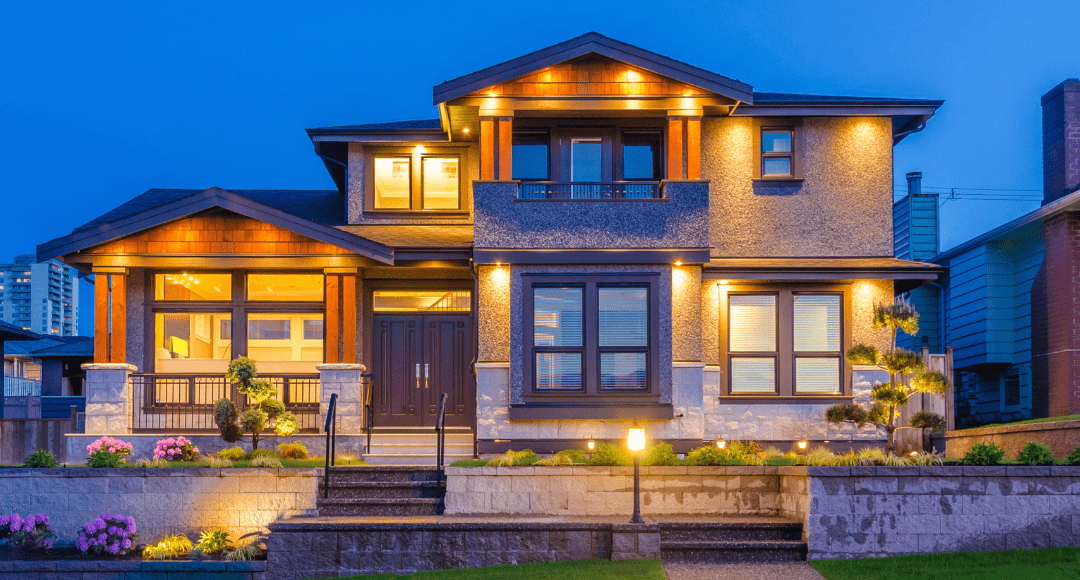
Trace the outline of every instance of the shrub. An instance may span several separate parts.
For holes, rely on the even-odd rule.
[[[26,458],[24,463],[24,467],[39,468],[50,468],[57,467],[58,463],[52,453],[44,449],[39,449]]]
[[[594,452],[589,464],[599,466],[621,466],[630,465],[634,462],[628,451],[617,445],[611,444],[599,444]]]
[[[495,467],[500,466],[512,466],[516,464],[518,460],[507,454],[505,454],[488,460],[486,465]]]
[[[557,454],[542,458],[536,461],[533,465],[549,466],[570,465],[574,462],[567,456]]]
[[[678,459],[673,450],[671,445],[664,443],[658,443],[647,450],[644,454],[641,460],[641,465],[658,466],[672,466],[678,464]]]
[[[880,448],[867,446],[861,449],[856,453],[859,460],[859,465],[870,466],[879,464],[884,464],[887,455]]]
[[[143,551],[143,558],[149,560],[174,560],[182,556],[191,552],[193,545],[191,541],[183,534],[175,534],[177,535],[167,536],[158,543],[154,545],[147,545]]]
[[[817,466],[832,465],[835,460],[835,456],[827,447],[819,446],[808,450],[805,454],[798,457],[796,463],[800,465]]]
[[[17,513],[6,516],[0,516],[0,539],[6,539],[10,545],[22,550],[44,550],[53,548],[55,533],[51,530],[47,514],[40,513],[30,515],[23,519]]]
[[[167,461],[197,461],[200,452],[198,448],[193,445],[191,441],[181,436],[174,438],[168,438],[157,441],[154,453],[153,455],[155,459],[163,459]]]
[[[943,465],[943,455],[941,454],[921,452],[906,458],[906,461],[913,465],[922,466],[926,466]]]
[[[253,460],[258,458],[267,457],[273,458],[276,457],[274,452],[272,450],[264,449],[256,449],[251,451],[246,454],[245,458],[249,460]]]
[[[272,455],[268,456],[260,455],[251,460],[250,467],[276,467],[278,468],[283,467],[281,461]]]
[[[687,456],[686,462],[688,465],[701,466],[708,466],[725,465],[727,462],[727,454],[723,451],[714,446],[708,445],[692,450]]]
[[[167,461],[163,459],[157,458],[151,459],[141,458],[136,462],[136,466],[142,468],[163,468],[169,466]]]
[[[565,456],[570,458],[573,463],[584,463],[585,459],[585,454],[583,451],[576,449],[566,449],[558,452],[556,455]]]
[[[1066,458],[1066,464],[1071,465],[1080,465],[1080,446],[1079,444],[1075,450]]]
[[[921,411],[914,414],[910,421],[910,426],[916,428],[928,428],[937,433],[943,432],[945,427],[945,419],[940,415],[925,411]]]
[[[826,414],[826,420],[832,423],[850,422],[855,424],[860,428],[868,421],[868,413],[860,404],[848,404],[846,405],[835,405],[827,409]]]
[[[1005,454],[1003,450],[992,442],[982,442],[973,445],[961,461],[965,465],[998,465],[1003,459]]]
[[[524,449],[520,451],[509,450],[505,453],[509,456],[519,460],[523,459],[527,459],[536,457],[536,453],[530,449]]]
[[[228,399],[222,398],[215,403],[214,414],[215,424],[218,426],[223,440],[230,443],[238,441],[243,437],[243,430],[236,422],[239,416],[239,413],[234,404]]]
[[[207,555],[221,555],[229,548],[231,541],[229,532],[222,530],[204,530],[195,546],[198,551]]]
[[[245,458],[245,452],[241,447],[237,446],[232,448],[224,449],[216,453],[217,457],[233,461],[241,460]]]
[[[249,561],[254,559],[260,555],[265,550],[256,542],[252,542],[247,544],[242,545],[227,553],[225,557],[226,560],[235,561]]]
[[[859,344],[849,349],[846,356],[848,362],[853,365],[862,365],[873,366],[878,364],[879,350],[875,347],[867,345]]]
[[[292,443],[282,443],[277,446],[277,456],[282,459],[306,459],[308,456],[308,452],[305,446],[297,441]]]
[[[80,532],[75,546],[83,553],[90,553],[98,555],[125,555],[130,552],[138,538],[137,530],[134,518],[130,516],[102,514],[98,518],[86,524]]]
[[[133,448],[132,444],[107,436],[105,436],[100,439],[91,443],[87,448],[88,457],[87,462],[88,466],[93,467],[115,467],[124,462],[124,456],[131,455]]]
[[[1028,465],[1053,465],[1053,460],[1050,447],[1042,442],[1029,441],[1025,443],[1024,447],[1019,454],[1019,461]]]

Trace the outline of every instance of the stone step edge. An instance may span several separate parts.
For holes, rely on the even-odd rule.
[[[443,487],[442,482],[435,480],[407,481],[358,482],[336,482],[332,477],[328,487],[331,489],[345,489],[354,488],[377,489],[404,488],[432,488]]]
[[[362,506],[385,505],[438,505],[443,502],[443,498],[317,498],[317,505],[334,506]]]
[[[683,522],[666,522],[658,519],[657,523],[661,529],[661,534],[665,531],[674,531],[697,530],[705,531],[714,530],[752,530],[757,529],[774,531],[779,530],[801,530],[803,524],[796,522],[722,522],[724,521],[695,523]]]
[[[797,540],[773,540],[751,541],[692,541],[666,542],[661,539],[660,546],[661,551],[670,550],[720,551],[741,550],[807,550],[808,543]]]

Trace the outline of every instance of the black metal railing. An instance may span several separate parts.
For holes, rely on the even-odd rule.
[[[248,399],[223,375],[170,375],[139,374],[131,376],[132,396],[132,431],[148,433],[218,431],[213,416],[214,403],[223,398],[229,399],[241,410],[248,407]],[[278,399],[284,403],[286,409],[296,416],[300,432],[318,432],[320,380],[318,375],[259,376],[270,381],[277,391]]]
[[[444,470],[443,466],[445,453],[445,409],[447,394],[441,392],[439,400],[436,417],[435,428],[437,439],[437,476],[440,483],[444,480]]]
[[[373,401],[373,393],[374,389],[372,379],[373,373],[367,373],[361,375],[364,398],[364,405],[366,418],[364,426],[366,434],[366,440],[365,453],[370,453],[372,432],[375,417]]]
[[[662,197],[659,182],[624,181],[620,182],[581,183],[577,182],[524,182],[519,185],[518,199],[527,200],[629,200],[658,199]]]
[[[324,429],[326,433],[325,464],[323,482],[323,486],[324,498],[329,498],[329,480],[331,471],[330,468],[335,465],[336,431],[336,409],[337,393],[332,393],[329,401],[326,420]]]

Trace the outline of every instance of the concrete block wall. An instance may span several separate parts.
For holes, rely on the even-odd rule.
[[[268,524],[284,517],[314,512],[318,478],[316,469],[236,468],[217,469],[213,468],[99,468],[37,469],[9,468],[0,471],[0,514],[18,513],[23,516],[33,513],[46,513],[60,543],[74,542],[81,527],[103,513],[119,513],[135,517],[141,542],[156,542],[166,535],[184,533],[190,538],[197,538],[201,529],[218,528],[229,530],[234,538],[250,532],[265,532]]]

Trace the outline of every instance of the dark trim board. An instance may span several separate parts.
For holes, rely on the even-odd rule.
[[[596,405],[565,403],[532,403],[521,405],[510,405],[508,418],[512,420],[551,420],[614,419],[669,420],[674,419],[674,410],[671,404],[630,405],[626,404],[594,404]]]

